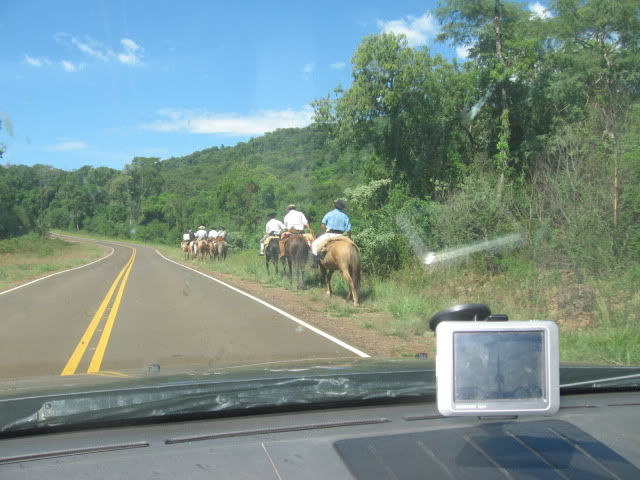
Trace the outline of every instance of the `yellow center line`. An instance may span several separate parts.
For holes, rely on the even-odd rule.
[[[100,322],[121,278],[132,263],[135,256],[135,249],[133,249],[132,255],[127,263],[120,272],[111,286],[107,294],[100,305],[96,313],[90,323],[63,370],[61,376],[73,375],[75,372],[87,348],[96,329]]]
[[[132,260],[125,274],[108,317],[101,336],[89,366],[87,373],[95,373],[99,371],[115,320],[121,301],[126,284],[136,256],[136,250],[134,249]]]

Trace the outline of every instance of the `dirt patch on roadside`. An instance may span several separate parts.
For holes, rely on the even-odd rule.
[[[313,299],[307,291],[299,292],[265,286],[261,284],[241,279],[234,275],[220,273],[202,269],[192,264],[185,265],[217,278],[227,283],[267,302],[328,333],[374,357],[413,357],[418,353],[427,353],[430,358],[434,358],[435,346],[435,338],[432,333],[425,337],[415,336],[406,340],[398,337],[386,335],[372,327],[383,324],[392,318],[386,313],[367,310],[366,305],[354,313],[352,308],[344,316],[340,315],[332,316],[330,308],[327,313],[327,304]],[[343,299],[336,298],[332,304],[339,308],[348,305]]]

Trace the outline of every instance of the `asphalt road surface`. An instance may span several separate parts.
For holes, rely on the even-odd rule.
[[[114,249],[109,256],[90,265],[55,275],[10,291],[0,292],[0,379],[56,375],[107,374],[117,376],[146,371],[149,365],[156,364],[163,370],[184,371],[292,360],[354,357],[367,355],[273,307],[214,280],[166,259],[150,247],[102,241],[92,241]]]

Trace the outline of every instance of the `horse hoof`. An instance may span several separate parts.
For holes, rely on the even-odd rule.
[[[331,292],[327,291],[326,293],[325,291],[325,295],[328,297],[331,297]]]

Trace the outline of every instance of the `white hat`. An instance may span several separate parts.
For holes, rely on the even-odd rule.
[[[205,227],[201,225],[200,227],[199,225],[199,229],[205,229]]]

